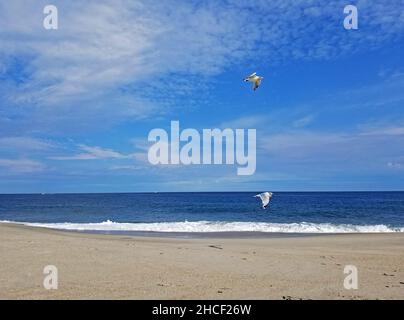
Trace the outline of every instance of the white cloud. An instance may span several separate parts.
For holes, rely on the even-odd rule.
[[[145,168],[141,166],[131,165],[122,165],[120,166],[114,166],[110,167],[110,170],[120,170],[124,171],[133,170],[141,170]]]
[[[37,161],[32,160],[28,159],[8,159],[0,158],[0,167],[2,167],[8,171],[12,173],[29,173],[34,172],[41,171],[45,169],[45,165]]]
[[[243,49],[248,49],[257,38],[253,33],[249,33],[249,39],[246,43],[239,40],[238,33],[247,13],[240,13],[233,9],[222,11],[220,5],[206,5],[199,6],[186,2],[179,3],[170,1],[162,2],[156,7],[145,1],[87,1],[83,3],[62,4],[59,11],[60,29],[52,33],[46,32],[38,22],[38,16],[32,17],[31,12],[42,10],[41,1],[25,1],[24,5],[12,3],[2,6],[1,26],[4,32],[13,33],[13,37],[0,36],[0,43],[4,49],[4,54],[24,54],[31,51],[33,57],[27,57],[32,74],[30,81],[12,96],[19,103],[37,101],[48,105],[83,96],[93,98],[103,93],[103,89],[112,90],[129,83],[152,83],[172,73],[180,73],[209,75],[219,72],[230,61],[244,56]],[[24,23],[12,22],[18,16]],[[23,47],[19,39],[25,38]],[[252,26],[247,28],[252,32]]]
[[[78,145],[80,150],[84,151],[84,152],[77,154],[69,156],[54,156],[49,159],[56,160],[86,160],[107,159],[125,159],[133,157],[132,155],[125,155],[119,152],[115,151],[111,149],[104,148],[97,146],[89,146],[82,144]]]
[[[54,2],[59,8],[59,30],[47,31],[42,28],[42,10],[47,1],[22,1],[2,2],[0,13],[0,45],[2,49],[2,72],[20,60],[21,74],[27,76],[17,83],[7,81],[7,90],[0,92],[2,98],[20,105],[29,105],[34,115],[30,120],[39,122],[51,117],[53,123],[59,121],[62,107],[63,118],[92,119],[95,114],[100,122],[148,116],[162,110],[161,105],[182,94],[188,94],[208,77],[219,73],[245,59],[268,60],[271,65],[297,59],[327,59],[358,50],[368,50],[385,42],[397,40],[402,34],[404,26],[400,1],[375,2],[362,1],[358,3],[363,28],[354,33],[348,33],[342,27],[344,1],[335,0],[325,3],[319,0],[307,1],[254,1],[253,5],[244,1],[214,2],[163,1],[156,4],[141,0],[135,1],[122,0],[116,1]],[[175,80],[176,73],[194,76],[185,81]],[[255,23],[251,23],[253,11]]]
[[[387,163],[387,165],[389,168],[396,169],[404,169],[404,163],[400,162],[393,162],[391,161]]]
[[[238,129],[236,128],[244,129],[255,128],[261,126],[265,124],[268,124],[270,118],[266,115],[250,115],[248,116],[239,117],[239,118],[224,122],[217,127],[220,128],[227,128]]]
[[[313,167],[313,172],[320,172],[322,167],[326,171],[336,171],[345,172],[348,170],[375,170],[382,171],[386,163],[391,167],[398,167],[397,162],[389,160],[403,157],[404,153],[401,147],[404,143],[404,134],[398,134],[390,128],[385,128],[380,128],[372,133],[360,131],[344,132],[330,132],[322,130],[300,130],[279,134],[270,134],[260,136],[257,144],[261,150],[257,153],[264,159],[273,165],[274,168],[291,168],[295,166],[307,168],[308,165]]]
[[[400,136],[404,136],[404,126],[392,126],[394,127],[387,126],[389,127],[376,128],[368,130],[360,134],[365,135],[381,135]]]
[[[39,139],[30,137],[2,137],[0,140],[0,147],[2,150],[7,149],[24,151],[25,150],[33,150],[40,151],[47,150],[54,147],[53,143]]]
[[[304,127],[308,125],[314,120],[314,116],[312,115],[308,115],[294,121],[292,125],[296,128]]]

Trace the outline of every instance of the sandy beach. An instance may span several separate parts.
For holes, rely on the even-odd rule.
[[[0,299],[7,299],[404,299],[404,234],[361,234],[274,238],[216,238],[188,239],[89,234],[68,232],[9,224],[0,224]],[[344,290],[343,281],[346,276],[343,271],[345,265],[354,265],[358,268],[359,288],[355,290]],[[45,290],[43,286],[44,275],[43,270],[46,265],[55,265],[58,269],[58,290]]]

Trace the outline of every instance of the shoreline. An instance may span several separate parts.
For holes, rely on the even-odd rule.
[[[62,229],[39,226],[31,226],[21,222],[6,222],[2,221],[0,225],[14,226],[19,227],[25,227],[31,229],[51,230],[61,232],[94,235],[117,236],[123,236],[151,238],[162,238],[185,239],[245,239],[280,238],[303,237],[307,237],[347,235],[354,235],[360,233],[314,233],[270,232],[248,231],[232,231],[210,232],[174,232],[170,231],[166,232],[162,231],[139,231],[121,230],[123,231],[115,230],[80,230]],[[391,234],[389,233],[382,233],[362,233],[365,234]],[[395,232],[391,232],[393,235]]]
[[[75,232],[0,222],[0,299],[286,299],[404,299],[404,233],[310,235],[301,237],[224,238],[181,238],[148,236],[109,235],[94,233]],[[54,265],[58,268],[59,286],[58,290],[45,290],[42,284],[44,279],[43,268],[47,265]],[[346,290],[343,285],[345,265],[357,265],[359,276],[359,290]]]
[[[140,237],[172,238],[187,239],[204,239],[209,238],[228,239],[241,239],[280,238],[305,237],[330,236],[364,234],[362,235],[379,234],[393,234],[400,233],[404,234],[404,228],[398,227],[395,229],[400,231],[348,231],[320,232],[299,232],[291,231],[287,232],[279,231],[229,231],[225,230],[221,231],[163,231],[141,230],[97,229],[89,229],[59,228],[48,225],[45,223],[40,223],[22,222],[2,220],[0,221],[0,225],[7,225],[22,226],[34,228],[53,230],[64,232],[68,232],[88,234],[113,235]],[[362,226],[358,225],[357,227],[377,227],[381,226],[386,228],[390,228],[386,225]]]

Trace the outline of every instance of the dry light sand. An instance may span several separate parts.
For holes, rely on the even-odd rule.
[[[226,299],[404,299],[404,234],[376,234],[330,235],[306,237],[239,239],[182,239],[72,233],[10,224],[0,224],[0,299]],[[45,290],[43,286],[43,268],[47,265],[54,265],[58,268],[59,286],[58,290]],[[343,285],[345,265],[356,265],[359,275],[359,290],[346,290]]]

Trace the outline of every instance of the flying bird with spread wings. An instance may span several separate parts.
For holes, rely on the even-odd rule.
[[[262,208],[265,209],[267,208],[271,199],[273,195],[273,193],[271,192],[264,192],[259,194],[258,194],[253,197],[255,197],[260,198],[262,202]]]
[[[259,77],[255,71],[254,73],[244,79],[244,82],[252,82],[253,84],[253,89],[254,91],[260,86],[262,81],[264,78],[260,76]]]

